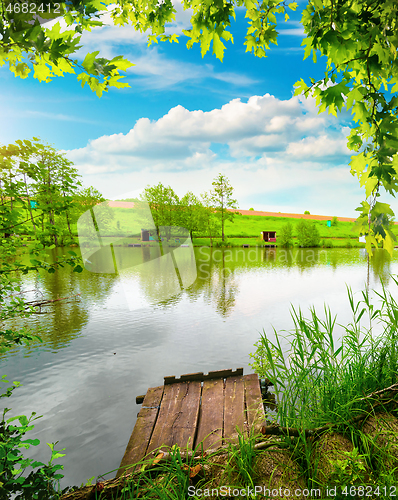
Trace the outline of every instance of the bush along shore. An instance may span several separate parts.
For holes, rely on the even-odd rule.
[[[269,340],[264,332],[255,346],[251,366],[272,389],[264,400],[267,418],[258,434],[239,435],[238,442],[204,454],[200,448],[192,452],[173,447],[166,452],[157,452],[128,470],[121,478],[111,479],[101,476],[63,496],[61,500],[104,499],[179,499],[211,497],[238,498],[296,499],[306,497],[325,499],[369,498],[388,499],[396,497],[398,478],[398,354],[397,343],[398,307],[393,297],[384,287],[382,293],[374,292],[380,300],[378,309],[371,303],[368,291],[363,291],[360,301],[356,302],[349,288],[348,298],[352,312],[352,322],[346,326],[337,324],[329,309],[325,305],[323,319],[311,308],[309,320],[298,310],[292,309],[294,328],[284,336],[274,331],[276,342]],[[288,341],[289,351],[287,356],[281,346],[282,337]],[[343,335],[340,341],[336,341],[336,326],[342,329]]]

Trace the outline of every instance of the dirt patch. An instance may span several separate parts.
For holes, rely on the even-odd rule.
[[[370,454],[375,463],[375,466],[379,473],[390,472],[395,469],[395,477],[398,477],[398,419],[390,413],[384,412],[368,418],[360,427],[363,434],[362,440],[365,449],[369,449]]]
[[[332,216],[313,215],[303,214],[281,213],[271,212],[255,211],[236,209],[229,209],[229,211],[234,212],[239,212],[243,215],[253,215],[269,217],[299,218],[317,220],[332,220]],[[337,220],[340,221],[355,222],[357,218],[337,217]]]
[[[366,484],[369,480],[371,474],[364,459],[360,457],[358,451],[354,452],[354,446],[350,439],[340,434],[331,432],[327,432],[320,437],[314,444],[311,456],[311,463],[314,474],[314,481],[321,489],[324,495],[327,487],[341,486],[342,477],[345,477],[352,484]],[[336,468],[334,464],[341,464]],[[355,471],[359,471],[358,475]]]
[[[255,484],[262,487],[262,489],[277,490],[283,495],[272,495],[272,498],[276,500],[302,498],[301,491],[307,488],[304,480],[301,476],[301,471],[299,465],[292,459],[291,455],[288,451],[277,449],[269,449],[261,453],[256,459],[254,464],[255,480]],[[297,497],[294,492],[300,489],[300,493]],[[258,498],[265,499],[266,497],[259,495]],[[284,490],[287,493],[283,494]]]

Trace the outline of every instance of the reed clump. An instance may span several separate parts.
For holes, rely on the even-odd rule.
[[[397,348],[398,316],[398,307],[394,298],[382,285],[382,292],[373,292],[381,299],[377,310],[371,302],[368,291],[362,291],[361,299],[355,302],[351,289],[347,287],[348,296],[353,318],[349,325],[336,324],[336,318],[325,305],[323,320],[319,317],[314,308],[310,308],[310,319],[305,318],[301,310],[292,308],[293,330],[288,332],[286,336],[278,334],[274,328],[275,342],[268,339],[264,331],[256,345],[258,351],[250,356],[254,359],[252,366],[263,377],[268,378],[273,385],[277,406],[277,414],[269,416],[279,428],[286,428],[286,437],[293,432],[300,437],[289,438],[295,445],[295,457],[300,464],[308,486],[319,486],[324,496],[332,485],[340,484],[340,489],[366,484],[375,487],[396,484],[398,476],[398,434],[397,404],[398,382],[398,352]],[[387,487],[379,491],[378,498],[391,498]],[[282,338],[286,339],[290,348],[286,354],[282,348]],[[311,434],[311,429],[324,431]],[[342,335],[338,333],[336,327],[340,327]],[[392,277],[397,286],[398,281]]]

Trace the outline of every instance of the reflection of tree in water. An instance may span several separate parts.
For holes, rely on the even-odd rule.
[[[324,252],[317,248],[302,248],[296,250],[294,257],[294,261],[296,266],[302,271],[306,269],[309,269],[317,265],[321,262],[321,258]],[[328,253],[327,264],[331,264],[334,269],[337,264],[337,256],[330,255],[330,258]]]
[[[197,265],[197,279],[187,291],[187,295],[195,301],[200,293],[208,304],[216,304],[216,310],[222,317],[227,317],[234,308],[238,289],[235,279],[235,268],[240,266],[235,262],[231,253],[224,249],[219,249],[201,248],[201,254],[196,253]]]
[[[376,283],[382,281],[386,287],[388,286],[390,279],[390,269],[391,257],[389,253],[384,249],[378,249],[374,251],[373,256],[369,259],[369,263],[372,270],[374,279]]]
[[[216,301],[217,305],[216,309],[218,313],[220,313],[223,318],[227,317],[231,312],[235,305],[235,301],[238,289],[235,279],[234,268],[226,267],[225,262],[225,254],[223,251],[223,257],[221,265],[217,266],[217,277],[216,281],[213,285],[213,295]]]
[[[274,254],[275,263],[280,267],[290,269],[295,266],[294,251],[292,248],[279,248],[277,249],[270,249],[266,250],[267,253]]]
[[[78,297],[59,301],[41,307],[44,314],[33,315],[29,318],[15,322],[19,326],[26,326],[39,333],[45,343],[49,344],[55,350],[65,347],[70,341],[80,335],[82,329],[89,321],[89,308],[94,304],[98,305],[104,302],[110,293],[116,277],[114,274],[97,274],[85,270],[81,273],[73,273],[69,265],[63,268],[58,268],[54,274],[43,271],[34,275],[27,276],[26,287],[30,290],[35,289],[35,300],[49,300],[67,297],[73,295],[82,294]],[[65,249],[58,248],[52,251],[52,256],[61,255]],[[24,277],[21,275],[21,282],[24,283]]]
[[[167,251],[163,255],[158,247],[140,247],[142,248],[124,249],[124,252],[131,255],[130,264],[126,266],[127,274],[138,279],[140,286],[140,290],[148,302],[158,308],[166,308],[181,301],[184,293],[184,289],[180,283],[174,265],[172,257],[165,261]]]

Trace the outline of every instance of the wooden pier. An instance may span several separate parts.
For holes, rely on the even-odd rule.
[[[116,477],[118,477],[128,470],[128,466],[135,464],[154,451],[176,445],[183,449],[194,449],[202,442],[204,450],[216,449],[229,442],[237,441],[238,435],[237,428],[247,436],[251,429],[258,434],[265,419],[260,384],[257,374],[243,375],[243,368],[239,368],[234,371],[230,369],[210,372],[206,375],[199,373],[183,375],[179,378],[174,377],[165,377],[163,386],[149,388],[145,396],[136,397],[136,403],[143,403]]]

